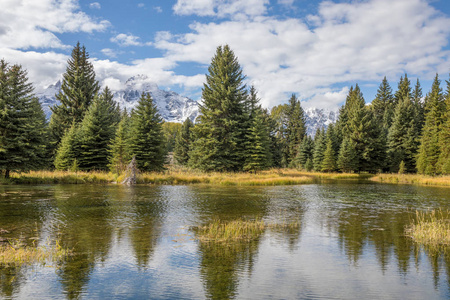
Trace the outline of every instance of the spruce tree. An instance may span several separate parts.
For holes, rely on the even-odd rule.
[[[437,166],[438,164],[438,172],[442,174],[450,174],[450,79],[447,83],[447,90],[445,104],[445,112],[443,116],[443,121],[440,132],[439,140],[440,148],[440,152],[438,161]]]
[[[191,142],[191,130],[194,125],[192,121],[187,117],[183,124],[181,129],[178,133],[175,144],[174,153],[174,157],[177,162],[181,165],[187,165],[189,158],[189,153]]]
[[[393,111],[394,97],[392,93],[392,90],[386,77],[385,76],[377,91],[376,97],[372,102],[372,108],[375,115],[378,120],[384,122],[384,127],[388,129],[390,125],[391,121],[392,114],[389,112]]]
[[[256,110],[252,118],[252,122],[250,125],[248,132],[246,136],[246,157],[243,169],[245,171],[256,172],[260,170],[266,169],[272,165],[272,159],[270,149],[270,140],[269,133],[266,126],[264,122],[263,113],[261,110]]]
[[[294,158],[296,157],[298,148],[306,133],[306,123],[304,113],[300,103],[295,94],[292,94],[286,109],[286,121],[287,121],[285,130],[286,134],[285,137],[286,141],[285,158],[287,165],[290,165]]]
[[[28,82],[27,73],[20,65],[14,65],[10,66],[5,60],[0,60],[0,170],[5,170],[5,177],[9,177],[10,171],[25,171],[42,167],[42,163],[45,162],[46,136],[46,124],[42,109],[37,99],[34,95],[32,85]]]
[[[324,172],[331,172],[335,171],[336,167],[336,163],[335,154],[333,147],[333,142],[331,139],[327,139],[326,150],[325,149],[323,160],[321,166],[321,171]]]
[[[79,128],[77,124],[73,124],[65,133],[57,149],[54,162],[54,165],[57,170],[69,170],[73,167],[74,163],[78,166],[78,161],[80,157],[80,140],[81,140]]]
[[[354,171],[358,171],[359,167],[359,163],[358,158],[355,151],[355,147],[351,145],[351,141],[350,138],[344,138],[344,139],[340,148],[340,151],[338,156],[337,165],[339,169],[343,172],[347,172],[348,173]]]
[[[111,102],[108,98],[100,95],[100,97],[95,98],[85,115],[80,125],[80,150],[79,167],[83,170],[105,170],[108,168],[109,158],[109,145],[114,136],[117,119],[117,111],[115,107],[115,103]]]
[[[411,100],[412,95],[410,83],[410,82],[406,73],[405,76],[400,78],[400,80],[398,84],[398,89],[395,93],[394,98],[394,105],[393,109],[395,109],[396,105],[402,101],[403,99],[407,99]]]
[[[245,113],[247,93],[242,70],[234,53],[227,45],[218,47],[209,67],[202,93],[203,102],[199,105],[200,113],[197,124],[193,129],[194,140],[190,154],[189,164],[193,167],[206,171],[242,171],[246,156],[244,139],[247,129],[245,125],[248,119]]]
[[[164,166],[166,159],[166,155],[164,139],[162,128],[163,120],[159,114],[155,104],[153,102],[150,93],[143,93],[140,98],[137,106],[133,111],[131,115],[130,136],[130,147],[131,155],[136,157],[138,168],[142,171],[160,171],[164,170]]]
[[[121,119],[116,129],[115,135],[109,147],[110,158],[109,159],[109,168],[112,172],[116,174],[120,174],[125,171],[128,164],[131,159],[130,151],[129,146],[129,117],[126,111],[123,111]]]
[[[312,162],[314,146],[314,142],[310,136],[305,136],[301,143],[297,152],[297,155],[295,159],[295,164],[296,168],[302,169],[306,169],[306,164],[309,158]]]
[[[319,171],[321,171],[323,159],[324,159],[324,155],[327,146],[326,141],[325,129],[323,128],[321,129],[317,129],[314,140],[314,149],[313,162],[314,170]]]
[[[424,124],[425,117],[425,113],[424,104],[422,100],[423,97],[422,90],[419,79],[418,78],[412,94],[412,99],[415,110],[416,128],[419,136],[421,132]]]
[[[418,148],[418,139],[416,127],[417,126],[414,105],[410,99],[406,98],[399,102],[396,108],[392,125],[389,130],[387,147],[388,146],[387,152],[390,172],[398,172],[400,164],[403,161],[405,167],[405,171],[410,172],[414,172],[416,168],[415,163],[415,158]]]
[[[61,103],[50,108],[53,113],[50,122],[50,128],[54,145],[58,144],[65,132],[74,122],[76,124],[81,122],[85,113],[99,90],[99,86],[98,82],[95,78],[95,73],[92,65],[89,61],[89,55],[84,47],[78,42],[72,51],[71,57],[68,61],[66,71],[63,75],[63,79],[60,92],[56,95],[56,99]]]
[[[441,128],[444,109],[444,97],[440,85],[440,81],[437,74],[433,82],[431,91],[427,96],[428,100],[427,105],[427,112],[425,117],[425,121],[420,142],[419,152],[417,158],[417,168],[419,173],[422,174],[433,175],[438,173],[438,168],[437,164],[440,154],[439,136]]]

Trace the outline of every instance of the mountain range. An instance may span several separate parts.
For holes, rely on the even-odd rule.
[[[114,92],[114,100],[119,103],[121,108],[126,108],[128,112],[136,106],[140,97],[143,92],[149,92],[160,113],[161,117],[168,122],[176,122],[180,123],[189,117],[193,122],[199,114],[199,107],[197,102],[187,97],[182,96],[175,92],[162,90],[154,83],[149,82],[148,77],[144,75],[138,75],[130,78],[126,81],[123,88]],[[314,136],[317,128],[326,127],[330,124],[336,122],[338,116],[338,112],[324,109],[312,108],[307,108],[305,112],[307,131],[308,135]],[[55,96],[61,90],[61,81],[47,87],[43,92],[36,94],[48,119],[51,114],[50,107],[59,103]]]

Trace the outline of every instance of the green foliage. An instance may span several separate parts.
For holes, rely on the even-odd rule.
[[[247,100],[247,93],[242,70],[234,53],[228,46],[228,45],[218,47],[209,67],[202,93],[203,102],[200,106],[200,115],[197,123],[193,130],[194,141],[190,153],[189,163],[192,167],[206,171],[237,171],[242,170],[245,159],[245,137],[248,121],[248,117],[244,114]]]
[[[405,162],[402,160],[399,165],[398,172],[398,174],[405,174],[406,170]]]
[[[314,141],[314,147],[313,162],[314,170],[319,171],[320,171],[322,167],[322,163],[324,158],[324,154],[326,149],[326,138],[325,131],[322,127],[321,131],[320,129],[317,130]]]
[[[394,107],[394,97],[392,94],[392,89],[389,84],[385,76],[377,91],[376,97],[372,102],[372,108],[375,116],[379,121],[383,122],[383,126],[386,130],[390,127],[392,119]]]
[[[63,137],[60,143],[56,152],[55,160],[54,161],[54,165],[57,170],[70,170],[74,165],[74,161],[79,157],[80,149],[80,141],[81,139],[79,131],[79,127],[74,123],[66,132]],[[78,168],[78,161],[76,164]]]
[[[440,151],[439,157],[437,165],[438,165],[438,172],[442,174],[450,174],[450,81],[447,81],[447,92],[445,104],[445,113],[443,117],[444,122],[442,124],[439,137]]]
[[[131,159],[130,151],[129,146],[129,133],[130,129],[129,126],[130,124],[129,117],[126,111],[124,111],[120,121],[115,132],[115,135],[109,147],[110,158],[109,161],[109,168],[113,173],[118,174],[123,173],[126,169],[128,163]]]
[[[336,166],[335,153],[333,147],[333,142],[331,139],[327,139],[326,149],[324,153],[324,157],[321,166],[321,171],[324,172],[332,172],[336,170]]]
[[[290,165],[291,163],[297,155],[297,151],[299,146],[303,139],[306,133],[306,123],[303,109],[302,108],[300,102],[294,94],[293,94],[290,99],[285,112],[286,116],[285,120],[286,120],[285,132],[286,146],[284,153],[286,164]]]
[[[37,99],[33,94],[33,86],[28,82],[27,73],[20,65],[14,65],[10,66],[6,61],[0,59],[0,170],[5,170],[5,177],[9,176],[10,171],[23,171],[40,168],[44,166],[46,161],[45,157],[47,142],[47,130],[45,116]]]
[[[68,61],[66,71],[63,75],[63,79],[60,92],[56,95],[56,99],[61,103],[50,108],[53,113],[50,122],[50,128],[54,144],[57,145],[66,131],[72,124],[81,122],[85,113],[99,90],[99,85],[95,78],[95,73],[92,65],[89,61],[89,55],[84,47],[77,43],[72,52],[71,57]]]
[[[163,121],[149,93],[143,93],[140,98],[137,106],[131,115],[130,138],[130,146],[131,156],[135,155],[138,165],[139,170],[144,171],[163,171],[166,158],[165,140],[162,130]]]
[[[80,153],[78,162],[81,170],[104,170],[108,169],[109,157],[109,145],[114,136],[117,124],[117,110],[115,104],[103,94],[104,95],[94,99],[93,103],[91,104],[80,125]]]
[[[355,151],[355,147],[351,144],[351,142],[350,138],[344,138],[344,139],[340,148],[340,151],[338,157],[337,164],[339,169],[343,172],[349,173],[350,172],[354,171],[358,171],[358,167],[359,163],[358,158]]]
[[[427,112],[425,118],[425,124],[422,131],[421,142],[417,159],[417,168],[419,173],[422,174],[433,175],[438,173],[438,168],[437,164],[440,154],[439,135],[445,106],[444,99],[440,85],[440,81],[437,74],[436,76],[430,93],[427,97],[428,98],[427,107]]]
[[[305,136],[302,141],[297,152],[297,155],[294,162],[296,168],[302,169],[302,168],[306,169],[306,164],[308,160],[308,159],[312,162],[314,146],[314,142],[310,136]]]
[[[178,133],[175,142],[174,157],[177,162],[182,165],[187,165],[189,158],[189,153],[191,142],[191,130],[194,125],[192,121],[187,117]]]
[[[256,109],[252,116],[252,121],[248,130],[246,137],[246,157],[243,169],[246,171],[255,172],[268,168],[272,165],[272,159],[270,149],[270,139],[268,129],[264,121],[263,113],[261,109]]]
[[[162,128],[164,136],[166,143],[166,152],[173,152],[175,147],[177,137],[182,127],[183,126],[179,123],[171,122],[164,122],[162,126]]]

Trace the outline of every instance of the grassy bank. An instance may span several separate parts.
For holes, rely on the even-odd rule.
[[[415,174],[379,174],[369,179],[374,181],[383,183],[404,184],[429,185],[432,186],[450,186],[450,176],[430,176]]]
[[[22,245],[19,241],[8,241],[10,242],[0,244],[0,265],[26,265],[36,263],[46,264],[45,263],[58,261],[65,258],[71,254],[71,251],[60,246],[61,245],[57,242],[53,245],[48,244],[45,246],[35,247]]]
[[[168,184],[172,185],[183,184],[205,184],[245,186],[261,186],[292,185],[313,183],[319,180],[356,179],[367,178],[367,175],[336,173],[303,172],[292,169],[275,169],[264,171],[254,174],[241,172],[237,173],[202,172],[183,168],[172,167],[164,172],[158,173],[142,173],[138,175],[137,181],[141,184]],[[21,173],[12,173],[11,178],[7,180],[3,179],[0,183],[5,184],[80,184],[89,183],[102,184],[122,182],[124,178],[124,174],[119,176],[108,172],[81,172],[59,171],[32,171]]]
[[[436,248],[443,246],[450,246],[450,211],[437,210],[439,211],[434,210],[430,212],[424,212],[416,211],[415,219],[410,226],[406,228],[406,234],[412,238],[416,242],[427,247]]]

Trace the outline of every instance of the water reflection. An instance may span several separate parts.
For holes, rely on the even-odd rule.
[[[333,184],[276,187],[152,186],[123,187],[119,186],[81,186],[0,187],[0,228],[9,232],[0,233],[0,238],[19,238],[29,245],[38,245],[49,239],[59,239],[62,245],[74,249],[75,256],[50,269],[42,266],[20,267],[0,266],[0,298],[8,299],[37,297],[78,299],[83,298],[149,298],[200,298],[223,299],[259,297],[284,298],[360,298],[364,296],[379,298],[388,295],[395,298],[448,298],[450,294],[450,250],[439,251],[420,248],[404,235],[404,226],[410,223],[415,209],[450,208],[449,189],[371,184],[337,183]],[[284,228],[269,228],[252,242],[219,243],[197,241],[191,227],[205,225],[215,219],[228,221],[240,219],[261,219],[270,224],[297,222],[300,226]]]

